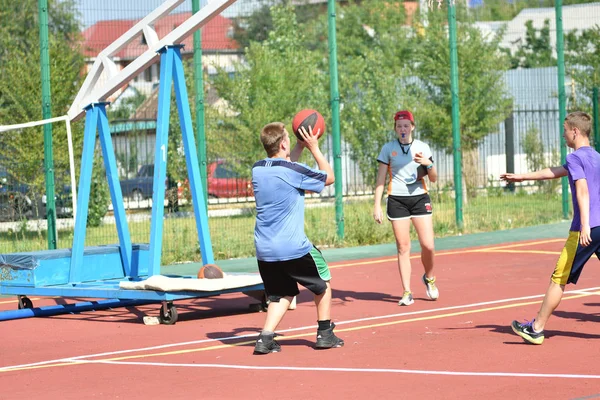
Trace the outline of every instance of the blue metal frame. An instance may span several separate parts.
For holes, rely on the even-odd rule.
[[[125,276],[138,277],[138,271],[131,271],[132,245],[125,212],[122,193],[119,181],[116,161],[106,113],[106,102],[91,104],[85,108],[86,118],[79,186],[77,204],[77,209],[70,267],[70,283],[81,282],[81,269],[83,265],[84,251],[89,202],[96,136],[96,130],[98,127],[99,136],[114,212],[120,245],[119,249]]]
[[[209,297],[223,294],[243,292],[248,292],[265,289],[263,284],[252,284],[247,286],[211,291],[174,291],[168,292],[149,290],[125,289],[120,289],[119,284],[119,280],[108,280],[110,281],[94,282],[79,284],[71,284],[47,286],[42,288],[25,288],[17,286],[12,287],[8,286],[0,287],[0,293],[4,295],[34,295],[85,298],[124,299],[155,301],[168,301],[193,298]],[[194,276],[176,276],[179,278],[198,279]]]
[[[214,260],[208,224],[207,206],[202,185],[180,50],[182,44],[161,48],[161,71],[159,91],[153,190],[152,216],[149,249],[139,245],[132,245],[126,217],[114,151],[104,102],[94,103],[85,108],[86,116],[75,229],[71,254],[54,253],[57,259],[45,259],[43,265],[33,270],[13,270],[16,281],[5,284],[0,283],[0,294],[55,296],[118,299],[101,302],[102,306],[116,306],[134,305],[134,300],[141,304],[157,301],[167,302],[180,299],[207,297],[221,294],[264,290],[263,283],[215,291],[188,291],[166,292],[147,290],[121,290],[118,283],[123,280],[139,280],[141,275],[159,275],[162,245],[166,169],[167,171],[168,138],[171,91],[174,85],[188,173],[203,264],[213,264]],[[110,250],[110,246],[102,246],[102,253],[86,252],[85,241],[92,173],[97,129],[99,136],[119,238],[119,254]],[[0,320],[59,314],[73,310],[93,309],[98,303],[79,304],[0,313]],[[141,262],[143,266],[148,262],[148,269],[138,267]],[[122,266],[115,266],[119,257],[122,262]],[[111,267],[108,272],[103,272],[108,263]],[[58,274],[56,269],[62,268],[63,275]],[[195,280],[196,276],[180,276]],[[50,283],[38,285],[38,280]],[[89,267],[89,271],[83,269],[85,263]],[[119,269],[123,269],[122,277]]]
[[[183,45],[164,46],[159,52],[161,56],[161,71],[159,92],[154,171],[152,217],[150,237],[149,275],[155,275],[160,273],[160,263],[162,246],[165,188],[168,148],[169,120],[172,84],[174,85],[188,173],[202,260],[204,265],[214,263],[214,258],[208,224],[208,218],[207,207],[201,181],[194,135],[192,125],[191,114],[180,51]]]

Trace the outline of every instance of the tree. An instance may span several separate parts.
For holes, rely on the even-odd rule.
[[[271,12],[271,6],[264,4],[246,19],[238,18],[234,20],[234,30],[233,39],[243,48],[248,48],[251,41],[262,42],[268,39],[269,33],[273,29],[273,24]]]
[[[327,74],[317,68],[318,60],[315,54],[303,46],[303,34],[297,22],[293,8],[289,6],[274,6],[271,11],[273,16],[274,30],[269,33],[269,39],[261,43],[252,42],[247,52],[245,62],[236,65],[236,75],[232,78],[222,69],[213,83],[219,94],[228,102],[230,115],[222,112],[219,123],[220,129],[218,140],[223,152],[220,156],[238,160],[243,167],[240,172],[249,175],[249,168],[257,159],[264,158],[265,154],[259,139],[260,130],[267,123],[274,121],[283,121],[291,132],[291,120],[297,111],[304,108],[319,109],[327,120],[328,109]]]
[[[404,92],[400,80],[406,73],[412,47],[407,28],[403,26],[405,15],[403,3],[380,0],[367,0],[362,2],[351,2],[339,8],[337,22],[337,45],[340,96],[342,108],[340,118],[342,137],[350,146],[352,158],[357,162],[365,181],[374,183],[377,169],[376,158],[383,144],[394,137],[392,117],[400,106],[409,107],[409,99]],[[307,39],[307,48],[312,43],[320,44],[315,49],[320,58],[319,68],[327,75],[329,58],[325,57],[329,50],[326,36],[328,20],[326,13],[318,19],[310,31],[313,36]]]
[[[262,4],[259,8],[247,17],[239,17],[234,20],[234,31],[233,38],[240,44],[241,48],[248,48],[251,42],[263,42],[268,40],[270,32],[274,30],[274,25],[272,13],[272,7],[276,5],[286,4],[286,0],[257,0],[257,3]],[[320,5],[308,2],[304,4],[297,2],[291,10],[295,13],[297,22],[308,27],[318,16],[326,11],[326,5]]]
[[[497,51],[501,37],[485,38],[476,27],[469,23],[462,23],[458,25],[457,34],[461,146],[466,159],[470,154],[475,157],[478,146],[487,135],[497,131],[499,123],[507,117],[511,109],[511,102],[503,77],[508,67],[507,58]],[[447,31],[444,13],[428,13],[429,25],[424,28],[417,21],[413,27],[416,49],[412,59],[413,75],[417,80],[407,84],[407,90],[416,100],[418,105],[415,109],[418,133],[435,147],[450,152],[452,148],[452,103],[450,81],[450,56]],[[464,175],[469,195],[473,193],[478,184],[478,168],[475,158],[471,162],[462,163]]]
[[[37,2],[31,1],[20,2],[3,1],[0,11],[0,124],[14,124],[42,119],[38,13]],[[64,115],[69,107],[78,89],[85,60],[79,50],[80,37],[78,24],[71,10],[75,8],[73,1],[49,0],[49,47],[51,64],[52,116]],[[41,127],[5,132],[0,135],[0,158],[3,164],[15,178],[34,187],[40,194],[43,189],[44,176],[43,163],[43,144],[44,140]],[[63,179],[69,166],[68,157],[66,131],[64,124],[53,124],[53,138],[55,170],[65,172],[55,174],[57,180]],[[73,124],[74,147],[80,150],[82,137],[81,124]]]
[[[591,95],[593,87],[600,87],[600,25],[596,25],[594,28],[582,31],[573,31],[568,33],[565,38],[565,63],[568,67],[567,69],[570,74],[572,79],[577,83],[579,93],[576,104],[572,104],[571,107],[583,108],[589,111],[591,110]]]
[[[556,66],[557,62],[553,55],[553,49],[550,40],[550,22],[547,18],[544,22],[544,27],[538,31],[533,25],[533,20],[528,20],[525,24],[526,28],[525,43],[521,43],[514,56],[511,56],[511,69],[516,68],[535,68]]]

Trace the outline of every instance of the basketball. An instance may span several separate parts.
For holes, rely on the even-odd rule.
[[[319,132],[317,138],[319,138],[324,134],[325,130],[325,122],[323,117],[318,111],[311,109],[304,109],[297,113],[294,117],[292,123],[292,129],[298,140],[303,141],[303,140],[299,132],[298,133],[299,128],[304,127],[308,133],[309,131],[309,126],[312,127],[313,134],[316,135],[318,130]]]
[[[202,266],[198,272],[197,277],[199,279],[219,279],[224,277],[224,273],[223,272],[217,265],[213,264],[207,264],[203,266]]]

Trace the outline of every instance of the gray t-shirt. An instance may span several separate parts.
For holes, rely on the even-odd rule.
[[[429,145],[415,138],[411,144],[401,145],[399,140],[397,139],[385,144],[377,158],[377,161],[388,166],[388,173],[390,176],[390,183],[388,187],[388,195],[401,196],[415,196],[424,194],[428,192],[424,179],[417,180],[419,164],[413,160],[415,154],[421,152],[425,158],[432,159],[432,153]]]

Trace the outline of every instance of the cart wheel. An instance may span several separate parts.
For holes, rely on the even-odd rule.
[[[33,308],[33,304],[32,300],[25,296],[20,296],[19,299],[18,305],[18,309],[31,309]]]
[[[166,314],[164,308],[165,307],[161,307],[160,312],[160,323],[168,325],[172,325],[176,323],[178,318],[178,315],[176,307],[172,304],[168,304]]]

